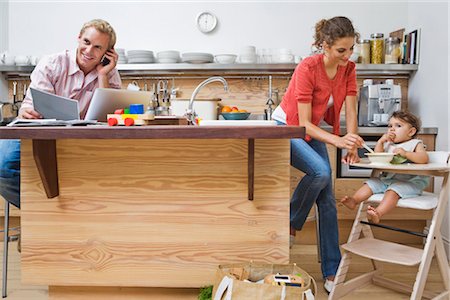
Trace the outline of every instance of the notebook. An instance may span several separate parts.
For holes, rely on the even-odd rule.
[[[69,120],[79,120],[79,110],[78,101],[46,92],[35,89],[30,87],[31,93],[33,100],[34,109],[42,115],[44,119]]]

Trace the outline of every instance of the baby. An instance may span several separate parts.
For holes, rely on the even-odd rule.
[[[379,223],[381,217],[395,208],[399,199],[414,197],[422,194],[423,189],[429,184],[429,177],[425,176],[418,176],[403,174],[384,173],[378,178],[370,178],[352,197],[346,196],[340,200],[347,208],[354,209],[360,203],[368,199],[371,195],[379,193],[384,193],[384,197],[378,207],[369,206],[367,211],[368,219],[375,223]],[[419,118],[407,111],[398,111],[393,113],[388,124],[388,131],[378,140],[375,148],[375,152],[385,152],[394,153],[406,159],[406,162],[422,164],[428,163],[428,156],[422,141],[414,138],[421,127]]]

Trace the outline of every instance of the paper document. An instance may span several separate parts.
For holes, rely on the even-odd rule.
[[[33,100],[34,109],[42,115],[46,119],[69,120],[76,120],[80,119],[79,112],[78,101],[74,100],[64,97],[59,96],[32,88],[30,88]]]

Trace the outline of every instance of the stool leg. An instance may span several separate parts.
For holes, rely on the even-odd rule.
[[[5,298],[7,295],[7,278],[8,258],[8,254],[9,232],[9,202],[5,201],[4,222],[4,244],[3,259],[2,280],[2,298]]]
[[[8,277],[8,255],[9,233],[9,202],[5,200],[5,222],[3,238],[3,260],[2,281],[2,298],[6,298],[6,284]]]
[[[320,244],[320,240],[319,223],[319,216],[317,204],[314,204],[314,208],[315,212],[314,211],[315,216],[316,232],[317,250],[318,258],[318,262],[321,263],[321,257]]]

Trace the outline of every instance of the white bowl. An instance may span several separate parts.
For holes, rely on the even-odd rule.
[[[235,63],[237,56],[238,55],[230,54],[217,54],[219,55],[215,55],[215,59],[217,63],[224,64],[231,64]]]
[[[368,156],[369,160],[372,164],[389,164],[392,160],[395,155],[394,153],[365,153],[366,156]]]

